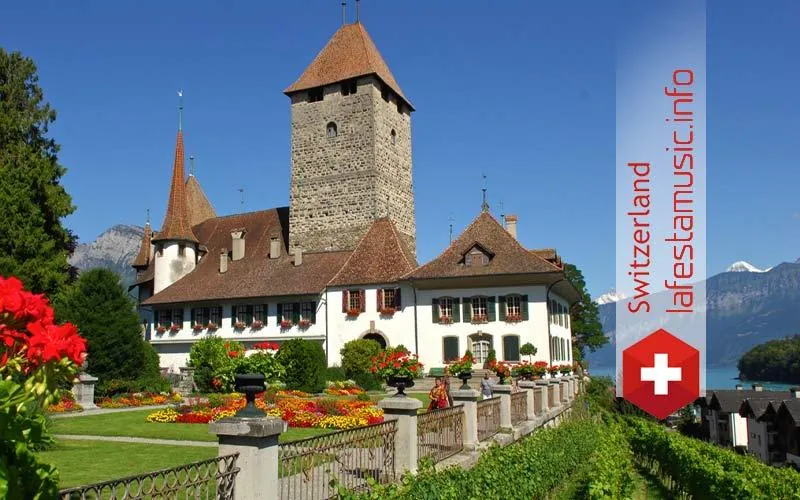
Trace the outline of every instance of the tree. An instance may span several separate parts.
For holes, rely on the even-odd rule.
[[[593,301],[586,287],[585,281],[581,271],[574,265],[565,263],[565,276],[579,292],[581,299],[570,307],[571,328],[576,340],[575,345],[579,350],[582,358],[586,353],[586,349],[593,352],[604,345],[609,341],[603,331],[599,318],[599,312],[597,304]]]
[[[144,339],[142,337],[140,321],[133,304],[121,284],[119,276],[107,269],[93,269],[81,273],[76,283],[64,289],[55,302],[56,315],[60,321],[69,321],[76,325],[88,343],[88,364],[87,371],[100,379],[101,383],[116,379],[130,380],[158,376],[158,369],[149,362]]]
[[[71,198],[59,182],[66,170],[57,160],[58,144],[47,135],[49,125],[55,121],[56,113],[44,99],[43,92],[38,83],[37,69],[33,61],[17,52],[8,53],[0,47],[0,206],[4,207],[0,221],[0,276],[14,275],[23,281],[32,291],[52,296],[70,281],[71,269],[67,260],[75,248],[76,238],[62,223],[62,219],[74,211]]]
[[[525,356],[529,356],[529,361],[533,362],[531,357],[537,354],[538,350],[532,343],[527,343],[520,347],[520,354]]]

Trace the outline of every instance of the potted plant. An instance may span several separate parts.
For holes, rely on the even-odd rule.
[[[559,373],[560,369],[561,368],[557,365],[552,365],[547,368],[548,373],[550,374],[551,378],[555,378],[558,373]]]
[[[538,350],[532,343],[528,342],[521,346],[520,350],[520,354],[528,357],[529,361],[532,362],[532,357],[537,354]]]
[[[156,329],[156,330],[158,334],[162,334],[166,332],[166,327],[162,326],[164,325],[159,325]]]
[[[472,316],[471,321],[472,324],[480,324],[487,323],[488,319],[486,315],[484,314],[476,314]]]
[[[533,380],[535,377],[535,370],[534,365],[526,361],[516,365],[512,370],[512,374],[516,377],[520,377],[526,380]]]
[[[211,332],[215,331],[218,329],[218,325],[216,323],[209,321],[209,323],[207,325],[207,330]]]
[[[464,356],[460,358],[446,367],[446,373],[459,379],[462,381],[462,385],[459,389],[465,390],[469,388],[467,381],[472,377],[472,365],[474,360],[470,351],[467,351]]]
[[[440,316],[439,319],[439,323],[442,324],[452,324],[452,318],[449,316]]]
[[[170,332],[174,334],[175,333],[179,332],[181,329],[181,325],[176,324],[172,324],[170,327]]]
[[[511,367],[505,362],[499,362],[495,361],[490,365],[489,369],[493,371],[499,379],[499,384],[502,385],[505,383],[505,379],[511,376]]]
[[[522,321],[521,315],[517,313],[510,313],[512,314],[507,314],[505,318],[505,322],[510,323],[517,323]]]
[[[565,364],[559,366],[559,371],[562,375],[566,376],[570,374],[572,370],[572,366],[567,364]]]
[[[361,310],[356,308],[350,308],[352,309],[348,309],[346,313],[347,317],[352,318],[360,316]]]
[[[533,364],[534,378],[541,378],[547,373],[547,369],[548,365],[546,361],[538,361]]]
[[[251,326],[252,329],[255,330],[260,330],[262,327],[263,329],[263,322],[260,320],[254,320]]]
[[[378,376],[378,377],[387,381],[387,385],[397,388],[397,397],[405,397],[404,388],[413,387],[414,383],[413,379],[421,375],[423,370],[423,364],[419,362],[416,355],[411,355],[403,350],[388,349],[383,351],[373,359],[373,363],[370,371]]]
[[[491,366],[492,366],[497,362],[496,353],[494,349],[490,349],[487,356],[484,366],[485,369],[490,369],[491,371]]]
[[[203,324],[195,323],[192,328],[192,330],[196,333],[197,333],[201,332],[204,328]]]
[[[233,328],[236,330],[241,330],[245,329],[246,325],[245,323],[240,321],[236,321],[233,325]]]
[[[298,325],[301,329],[305,329],[311,326],[311,321],[308,319],[300,319],[298,323]]]
[[[380,309],[380,315],[383,316],[393,316],[396,311],[395,308],[391,307],[385,307]]]
[[[281,319],[280,325],[281,329],[288,329],[292,327],[294,325],[293,324],[291,320],[283,319],[282,321]]]

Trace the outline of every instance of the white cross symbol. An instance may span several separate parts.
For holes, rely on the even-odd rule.
[[[668,354],[664,353],[656,353],[654,356],[654,367],[641,367],[641,380],[654,382],[654,395],[668,395],[668,383],[671,381],[682,381],[682,371],[680,367],[669,367],[668,360]]]

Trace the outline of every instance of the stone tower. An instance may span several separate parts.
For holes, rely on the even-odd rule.
[[[415,212],[412,182],[411,131],[411,106],[362,24],[357,22],[341,27],[294,84],[284,91],[291,98],[292,138],[291,142],[292,166],[290,200],[290,246],[308,251],[353,249],[375,218],[387,217],[393,221],[415,255]]]

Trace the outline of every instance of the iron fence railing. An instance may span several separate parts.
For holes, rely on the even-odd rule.
[[[511,393],[510,410],[511,426],[521,423],[527,419],[527,393],[524,392]]]
[[[311,500],[326,499],[337,495],[333,482],[349,490],[363,491],[368,488],[368,479],[372,479],[381,484],[392,482],[394,478],[396,420],[391,420],[382,423],[351,429],[282,444],[279,447],[279,478],[280,500]]]
[[[500,396],[482,400],[477,403],[477,416],[478,440],[483,441],[491,437],[497,433],[500,427]]]
[[[233,500],[235,479],[239,469],[236,464],[239,453],[228,455],[209,459],[138,475],[65,489],[59,492],[59,499],[64,500],[111,500],[162,499]]]
[[[418,460],[429,458],[437,463],[463,450],[463,432],[464,418],[463,405],[428,411],[417,416],[418,451]]]

